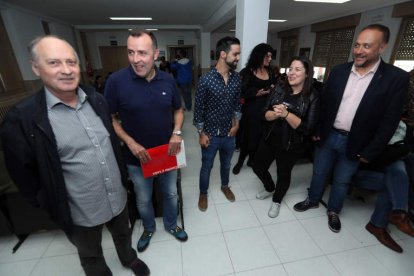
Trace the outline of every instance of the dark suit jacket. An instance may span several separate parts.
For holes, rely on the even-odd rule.
[[[409,79],[408,73],[392,65],[384,63],[381,59],[380,64],[361,101],[356,112],[349,134],[346,154],[349,159],[356,159],[358,154],[370,162],[379,155],[392,136],[397,126],[401,116],[408,89]],[[321,112],[319,128],[320,144],[323,144],[332,129],[344,92],[352,68],[353,62],[339,65],[333,68],[325,85],[321,98]]]

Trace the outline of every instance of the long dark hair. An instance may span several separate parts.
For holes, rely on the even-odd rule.
[[[251,70],[256,70],[262,66],[264,58],[269,52],[272,53],[273,49],[269,44],[261,43],[254,47],[251,53],[247,62],[246,67]]]
[[[313,79],[313,77],[314,71],[312,62],[306,57],[304,56],[298,57],[298,56],[292,58],[290,64],[294,61],[297,61],[301,62],[305,69],[306,76],[302,91],[302,95],[306,97],[309,97],[312,91]],[[287,81],[286,87],[290,90],[292,90],[290,86]]]

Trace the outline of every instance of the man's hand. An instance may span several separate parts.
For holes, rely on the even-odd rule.
[[[152,159],[144,147],[139,144],[135,142],[131,142],[127,144],[127,145],[133,155],[140,160],[141,163],[146,163]]]
[[[181,148],[182,137],[178,135],[173,134],[170,139],[169,143],[168,154],[174,156],[178,154],[180,152]]]
[[[316,142],[319,141],[320,141],[320,136],[311,136],[312,141]]]
[[[236,126],[233,126],[230,130],[228,134],[229,137],[233,137],[236,136],[238,129],[239,128],[238,125],[234,125]]]
[[[369,163],[369,161],[364,158],[360,155],[357,155],[357,157],[361,163]]]
[[[199,142],[201,146],[202,147],[207,148],[209,146],[210,142],[210,138],[206,134],[202,132],[199,136]]]

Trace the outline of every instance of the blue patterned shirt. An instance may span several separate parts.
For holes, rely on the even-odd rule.
[[[195,100],[194,118],[193,122],[197,129],[202,131],[210,136],[227,136],[233,125],[233,119],[240,120],[241,116],[241,106],[240,102],[241,82],[239,74],[234,71],[230,71],[227,84],[226,84],[222,75],[214,68],[208,73],[200,78],[198,85]]]

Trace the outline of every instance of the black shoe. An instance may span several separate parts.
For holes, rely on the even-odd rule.
[[[139,240],[137,244],[137,248],[138,252],[143,252],[149,245],[151,239],[154,233],[146,230],[145,229]]]
[[[328,223],[330,230],[336,233],[338,233],[341,229],[341,223],[338,214],[332,211],[328,211]]]
[[[132,265],[130,266],[131,270],[134,272],[134,275],[141,276],[148,276],[150,275],[150,271],[148,267],[143,261],[138,258],[132,263]]]
[[[237,163],[233,168],[232,172],[236,175],[239,174],[240,171],[242,166],[243,166],[243,164]]]
[[[319,203],[313,203],[309,201],[309,197],[308,196],[305,200],[294,205],[294,207],[293,207],[295,211],[302,212],[307,211],[309,209],[317,208],[319,207]]]

